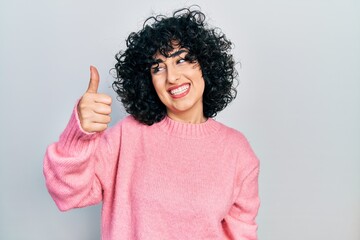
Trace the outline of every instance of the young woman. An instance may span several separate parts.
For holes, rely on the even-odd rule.
[[[99,78],[96,68],[91,67],[91,77],[88,89],[77,104],[69,122],[58,142],[48,146],[44,162],[44,172],[48,190],[61,211],[102,203],[102,239],[257,239],[255,218],[259,209],[258,186],[259,163],[248,142],[241,133],[218,122],[212,118],[232,101],[236,94],[233,84],[236,74],[233,57],[230,53],[231,42],[220,32],[207,26],[204,13],[196,10],[183,9],[175,12],[171,17],[158,16],[149,18],[139,32],[130,34],[127,40],[127,49],[117,54],[115,67],[117,78],[113,85],[129,115],[112,128],[107,128],[111,111],[111,97],[97,93]]]

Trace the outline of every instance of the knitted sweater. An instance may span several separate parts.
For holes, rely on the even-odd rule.
[[[160,122],[149,126],[139,123],[130,115],[115,126],[100,133],[86,133],[81,128],[77,114],[75,109],[69,122],[58,142],[48,146],[44,161],[44,173],[47,187],[58,208],[63,211],[95,204],[102,202],[102,239],[107,240],[204,239],[227,239],[250,240],[257,239],[255,218],[259,207],[258,188],[259,163],[248,142],[242,134],[210,118],[203,124],[187,124],[174,121],[167,117]]]

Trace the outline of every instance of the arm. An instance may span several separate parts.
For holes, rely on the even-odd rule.
[[[76,207],[81,207],[97,203],[102,200],[102,185],[106,180],[99,175],[108,173],[109,165],[107,161],[111,160],[111,147],[107,143],[104,131],[110,121],[111,103],[111,98],[103,94],[98,94],[99,76],[96,68],[90,67],[91,75],[89,86],[87,90],[75,108],[68,124],[65,130],[60,137],[59,141],[49,146],[46,152],[44,163],[44,173],[48,189],[59,209],[66,210]]]
[[[95,164],[97,160],[94,154],[95,150],[98,146],[102,133],[96,133],[90,134],[85,132],[80,128],[75,109],[65,130],[60,137],[59,141],[49,146],[46,152],[44,160],[44,167],[43,169],[47,187],[50,194],[60,210],[64,211],[73,208],[95,204],[100,202],[102,198],[102,188],[99,180],[95,174]]]
[[[235,199],[233,204],[223,222],[224,229],[229,239],[244,240],[257,240],[257,225],[255,221],[258,211],[260,203],[258,191],[259,162],[247,141],[244,143],[244,150],[241,155],[241,159],[247,159],[237,168],[240,168],[236,183],[237,185],[235,192]]]

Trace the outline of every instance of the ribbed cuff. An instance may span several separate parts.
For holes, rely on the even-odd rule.
[[[63,132],[60,137],[58,146],[58,150],[62,152],[66,152],[70,155],[78,156],[80,154],[87,152],[95,143],[94,139],[98,138],[101,133],[89,133],[83,130],[81,126],[77,111],[77,103],[74,108],[71,116],[67,126]]]

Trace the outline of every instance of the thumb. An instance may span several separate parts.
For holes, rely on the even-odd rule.
[[[97,93],[98,88],[100,79],[98,71],[95,66],[90,66],[90,79],[88,88],[86,92],[91,93]]]

